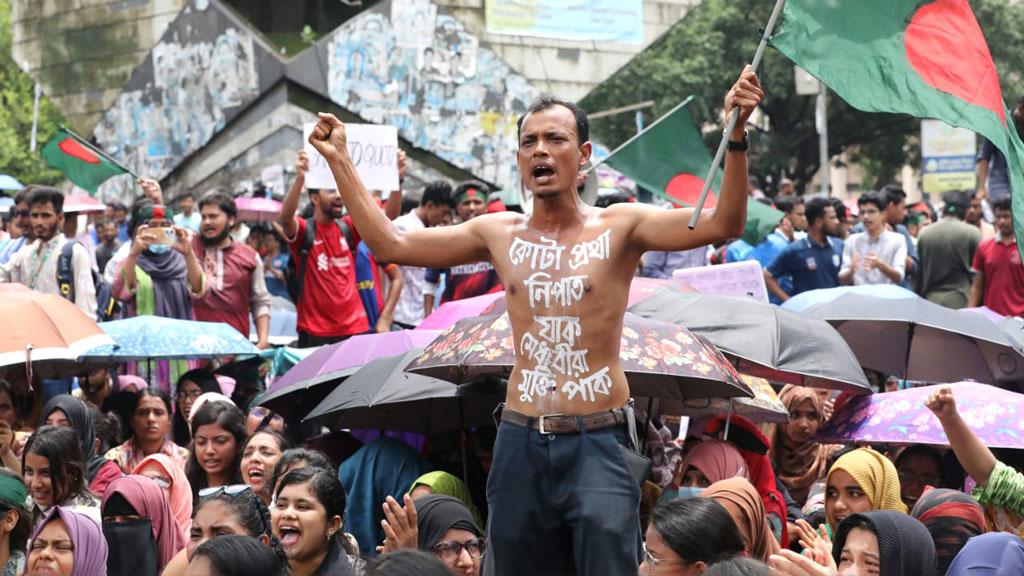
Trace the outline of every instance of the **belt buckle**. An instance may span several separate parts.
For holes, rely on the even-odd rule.
[[[565,415],[561,413],[557,413],[555,414],[548,414],[539,416],[538,421],[538,432],[543,435],[549,434],[545,428],[545,419],[551,417],[560,417]]]

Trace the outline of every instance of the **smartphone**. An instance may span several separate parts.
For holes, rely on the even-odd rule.
[[[153,228],[148,228],[145,232],[147,236],[153,239],[152,243],[171,246],[175,244],[177,240],[174,228],[168,227],[155,227]]]

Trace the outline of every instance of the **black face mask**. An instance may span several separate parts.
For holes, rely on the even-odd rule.
[[[153,534],[151,521],[147,518],[116,523],[104,522],[102,526],[103,533],[108,545],[107,576],[157,576],[160,571],[156,544]]]

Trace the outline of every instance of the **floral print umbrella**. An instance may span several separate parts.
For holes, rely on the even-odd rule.
[[[856,397],[837,409],[831,420],[819,429],[817,437],[821,442],[838,443],[882,443],[948,445],[948,441],[938,420],[925,404],[928,397],[935,389],[934,385]],[[951,385],[958,409],[964,420],[988,447],[1024,449],[1024,395],[977,382],[961,382]]]
[[[624,319],[620,350],[622,365],[634,396],[680,399],[752,397],[754,393],[740,379],[739,374],[714,346],[679,326],[646,319],[627,313]],[[511,324],[506,313],[462,320],[438,336],[406,370],[457,383],[469,382],[486,375],[510,376],[515,360]]]

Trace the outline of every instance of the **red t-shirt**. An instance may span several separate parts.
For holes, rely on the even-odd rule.
[[[995,239],[990,239],[981,243],[975,254],[972,268],[983,275],[984,283],[983,304],[995,312],[1007,316],[1017,316],[1024,315],[1024,269],[1017,243],[1005,244]]]
[[[314,243],[308,254],[302,294],[297,305],[297,327],[299,331],[322,337],[331,336],[344,336],[363,333],[369,330],[368,320],[357,288],[354,253],[337,225],[317,224]],[[296,218],[297,232],[294,239],[288,243],[292,256],[296,260],[297,268],[306,231],[306,220]],[[349,228],[354,243],[358,245],[360,238],[349,216],[344,216],[343,220]]]

